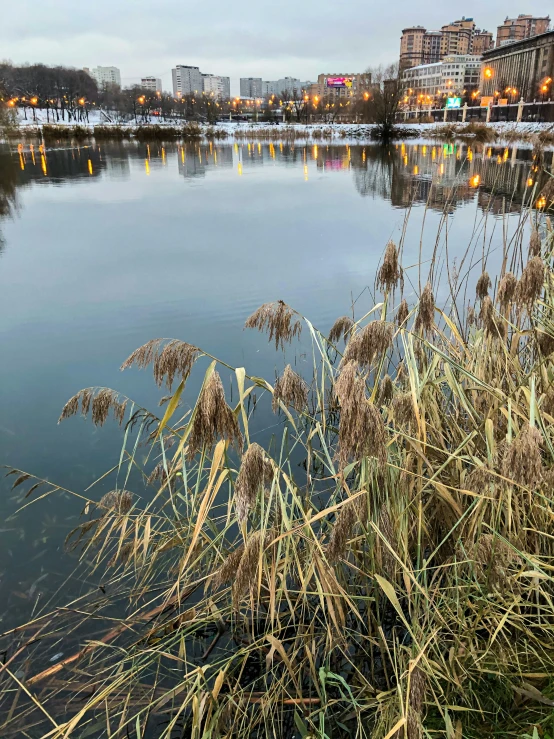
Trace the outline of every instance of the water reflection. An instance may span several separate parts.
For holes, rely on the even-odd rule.
[[[443,214],[470,207],[482,211],[481,231],[474,226],[473,211],[462,212],[448,238],[453,250],[465,250],[477,231],[484,240],[486,215],[515,211],[538,195],[531,150],[433,143],[408,143],[390,147],[318,143],[306,145],[271,141],[148,145],[135,142],[49,147],[28,141],[0,150],[0,225],[8,244],[0,263],[0,387],[0,462],[31,471],[81,493],[119,459],[120,429],[107,425],[101,431],[77,420],[57,427],[56,421],[67,398],[85,386],[99,385],[120,389],[145,406],[156,410],[160,396],[148,373],[120,373],[118,367],[135,348],[158,335],[184,339],[258,376],[274,377],[277,361],[273,347],[242,328],[245,320],[262,302],[282,297],[326,332],[337,317],[348,312],[352,296],[367,295],[384,247],[390,238],[403,239],[406,265],[418,262],[423,238],[423,261],[434,249]],[[0,603],[9,611],[31,607],[29,593],[36,594],[37,562],[52,574],[68,572],[61,545],[81,506],[53,496],[6,525],[0,550]],[[0,518],[4,520],[25,501],[23,485],[10,493],[8,481],[0,477]],[[502,258],[502,238],[520,219],[516,217],[487,238],[492,260]],[[272,434],[276,418],[258,413],[252,433]],[[184,403],[191,402],[202,378],[190,378]],[[295,367],[310,361],[310,346],[299,346]],[[91,493],[99,497],[114,486],[105,479]],[[404,233],[405,209],[412,206],[413,225]],[[137,494],[145,493],[142,480],[128,482]],[[40,587],[54,591],[55,577],[40,581]],[[552,152],[547,153],[546,165],[552,167]]]
[[[389,147],[373,145],[309,144],[262,142],[175,144],[141,144],[130,142],[69,147],[47,148],[39,144],[21,144],[10,152],[3,151],[0,169],[0,216],[9,214],[15,203],[15,189],[32,184],[54,184],[77,183],[104,176],[122,179],[128,178],[132,166],[139,165],[147,177],[161,168],[176,168],[185,179],[205,178],[212,170],[230,170],[241,176],[265,166],[297,167],[306,181],[311,173],[329,175],[351,173],[356,191],[363,197],[381,198],[399,209],[422,203],[433,209],[453,213],[459,206],[474,200],[480,209],[497,214],[516,211],[524,205],[542,206],[538,195],[548,175],[536,176],[531,149],[514,146],[509,148],[476,144],[404,143]],[[546,169],[553,167],[553,152],[546,152]]]

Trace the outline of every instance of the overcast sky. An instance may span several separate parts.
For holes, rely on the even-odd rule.
[[[231,76],[232,94],[238,93],[238,80],[242,75],[270,79],[289,76],[314,81],[319,73],[359,72],[371,66],[398,60],[400,29],[416,23],[434,29],[463,16],[474,17],[478,26],[494,32],[507,15],[511,17],[523,12],[545,15],[548,11],[548,2],[535,7],[512,0],[418,3],[408,0],[372,2],[353,0],[347,3],[328,0],[282,0],[278,2],[246,2],[242,0],[134,0],[125,3],[117,0],[96,0],[81,2],[73,0],[14,0],[3,4],[0,32],[0,54],[17,64],[39,62],[79,67],[103,65],[120,67],[123,85],[138,82],[141,76],[152,75],[162,78],[164,89],[171,89],[171,68],[177,64],[197,65],[204,72]]]

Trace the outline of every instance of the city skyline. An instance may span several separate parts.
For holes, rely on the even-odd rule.
[[[280,7],[278,16],[263,10],[253,14],[241,13],[241,6],[229,6],[218,0],[208,7],[194,6],[195,22],[184,29],[170,20],[187,8],[173,0],[163,0],[156,7],[157,13],[152,15],[150,3],[143,2],[133,6],[133,11],[98,0],[93,9],[68,4],[68,0],[58,0],[55,4],[31,2],[22,7],[9,6],[4,13],[0,36],[3,57],[17,64],[41,62],[79,67],[115,66],[121,70],[122,84],[126,86],[138,83],[143,76],[161,78],[164,91],[172,88],[171,70],[178,64],[195,65],[211,73],[231,77],[231,94],[239,94],[240,77],[260,77],[264,80],[275,80],[287,75],[305,80],[314,79],[325,69],[351,69],[362,72],[368,67],[397,61],[402,26],[420,23],[424,15],[427,27],[434,28],[463,15],[477,17],[480,27],[495,31],[506,16],[514,17],[523,12],[544,15],[548,9],[542,2],[528,9],[519,2],[492,0],[485,7],[474,1],[418,9],[406,0],[370,10],[358,0],[351,4],[347,14],[338,12],[337,4],[308,2],[300,7],[287,0]]]

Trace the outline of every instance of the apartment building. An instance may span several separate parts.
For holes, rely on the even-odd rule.
[[[121,87],[121,76],[119,68],[112,66],[98,66],[90,70],[86,69],[96,81],[99,88],[101,88],[110,85]]]
[[[531,15],[520,14],[517,18],[513,19],[506,18],[503,24],[497,27],[497,32],[496,47],[500,47],[506,44],[521,40],[545,33],[549,30],[550,24],[550,17],[535,17]]]
[[[479,55],[493,46],[493,36],[491,32],[477,28],[473,18],[462,17],[461,19],[445,25],[440,30],[430,31],[420,25],[404,28],[402,32],[400,50],[400,65],[401,69],[427,64],[431,64],[441,61],[444,57],[452,55]]]
[[[262,78],[251,78],[240,78],[240,96],[247,98],[259,98],[263,97],[263,83]]]
[[[172,71],[173,93],[176,97],[183,97],[187,95],[199,94],[203,92],[203,80],[199,67],[186,65],[177,65]]]
[[[141,88],[150,92],[161,93],[162,91],[162,84],[161,79],[151,76],[146,77],[141,77]]]
[[[219,99],[230,99],[230,78],[222,76],[210,74],[206,74],[202,73],[203,87],[203,92],[206,94]]]

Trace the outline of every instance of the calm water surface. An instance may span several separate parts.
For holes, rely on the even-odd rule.
[[[243,331],[244,320],[263,302],[283,298],[325,332],[356,298],[359,316],[367,309],[379,259],[389,238],[400,241],[407,212],[411,220],[404,243],[403,264],[410,265],[430,257],[440,228],[440,244],[447,242],[451,260],[471,243],[477,256],[490,247],[494,263],[504,234],[511,234],[520,219],[521,204],[531,199],[529,150],[412,143],[385,149],[375,146],[260,144],[150,145],[129,144],[40,149],[27,143],[0,150],[0,462],[28,470],[80,494],[119,459],[122,431],[110,423],[98,430],[81,418],[55,424],[66,399],[85,386],[109,386],[155,410],[161,395],[148,372],[119,372],[120,363],[138,346],[154,337],[179,337],[255,374],[273,378],[284,362],[259,334]],[[76,563],[63,554],[63,542],[81,508],[78,500],[59,494],[33,504],[14,516],[30,483],[11,492],[6,480],[0,482],[0,631],[42,605]],[[262,412],[255,421],[258,438],[267,439],[280,421]],[[300,367],[309,362],[308,345],[294,344],[284,358]],[[197,392],[203,371],[197,370],[187,388],[189,403]],[[108,479],[86,493],[96,499],[115,485]],[[408,271],[407,294],[412,294],[419,277],[416,269]],[[134,480],[136,495],[149,495],[141,481]],[[221,374],[228,389],[229,375]]]

